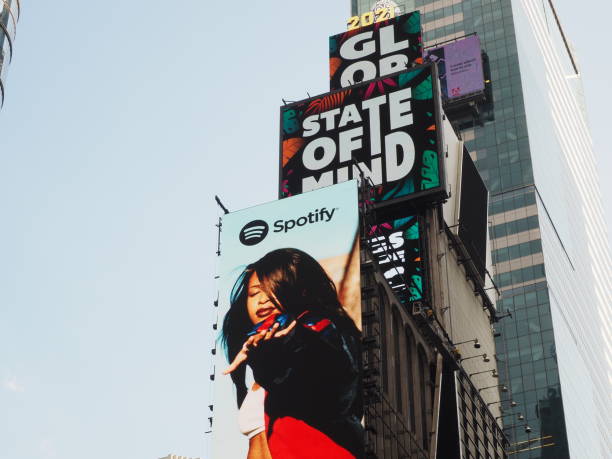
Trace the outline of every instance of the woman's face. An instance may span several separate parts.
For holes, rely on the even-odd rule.
[[[259,323],[271,315],[282,312],[275,306],[275,304],[261,288],[260,281],[256,273],[253,273],[250,278],[248,283],[247,302],[247,311],[250,319],[253,324]]]

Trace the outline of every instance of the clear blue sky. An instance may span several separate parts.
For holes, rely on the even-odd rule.
[[[0,113],[0,453],[1,459],[106,459],[110,458],[153,459],[172,453],[203,458],[209,388],[212,305],[214,292],[217,209],[212,196],[218,193],[232,210],[274,199],[277,176],[278,110],[282,98],[294,100],[327,91],[327,37],[344,29],[349,0],[234,2],[135,0],[119,2],[24,0],[4,109]],[[607,215],[612,212],[611,150],[608,131],[611,63],[607,46],[611,7],[606,3],[585,0],[576,11],[569,0],[559,1],[560,14],[580,56],[591,123],[601,166]]]

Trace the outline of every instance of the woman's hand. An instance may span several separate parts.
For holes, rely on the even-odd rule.
[[[285,328],[279,331],[278,331],[280,324],[276,323],[268,330],[263,330],[259,333],[248,338],[243,345],[242,349],[239,352],[229,366],[223,373],[225,375],[230,374],[238,368],[248,359],[248,354],[251,349],[257,347],[260,341],[265,341],[278,338],[281,338],[287,335],[295,326],[297,322],[294,320]]]

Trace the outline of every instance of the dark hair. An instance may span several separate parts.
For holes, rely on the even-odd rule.
[[[226,350],[228,361],[232,361],[243,346],[247,333],[253,325],[249,318],[246,305],[248,290],[248,283],[253,273],[257,274],[263,292],[284,312],[296,317],[306,310],[330,319],[338,326],[350,325],[356,332],[356,326],[346,314],[339,301],[335,285],[317,261],[305,252],[294,248],[285,248],[272,251],[257,261],[247,266],[235,283],[230,294],[230,308],[223,321],[222,334],[222,341]],[[248,390],[245,381],[246,367],[242,365],[230,375],[237,389],[237,401],[240,406]]]

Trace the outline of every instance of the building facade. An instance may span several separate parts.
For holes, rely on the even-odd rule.
[[[20,0],[0,0],[0,107],[4,104],[6,75],[13,53],[13,48],[16,32],[16,25],[18,21],[20,13]]]
[[[605,327],[610,323],[610,291],[611,265],[598,183],[598,176],[584,109],[579,69],[551,0],[398,0],[396,4],[402,13],[418,10],[422,13],[424,46],[429,47],[477,32],[490,65],[494,117],[481,123],[461,127],[461,135],[491,193],[489,214],[490,232],[496,283],[502,293],[497,304],[498,315],[508,314],[496,327],[497,361],[501,382],[507,384],[511,396],[502,403],[504,429],[510,440],[509,455],[520,458],[612,458],[612,441],[607,430],[607,417],[612,409],[610,394],[610,372],[611,350]],[[375,2],[371,0],[351,0],[351,13],[357,15],[370,10]]]
[[[478,457],[496,459],[507,459],[508,441],[498,421],[503,415],[499,403],[507,396],[498,378],[497,362],[492,358],[495,346],[492,328],[495,318],[483,298],[487,295],[481,288],[477,294],[479,281],[471,277],[466,268],[460,241],[449,232],[438,207],[421,210],[419,214],[420,237],[427,289],[431,294],[424,294],[422,301],[412,302],[408,308],[388,282],[391,262],[408,249],[383,243],[381,238],[367,238],[363,241],[362,262],[363,365],[366,443],[366,458],[377,459],[413,458],[417,459]],[[366,235],[371,227],[366,218]]]

